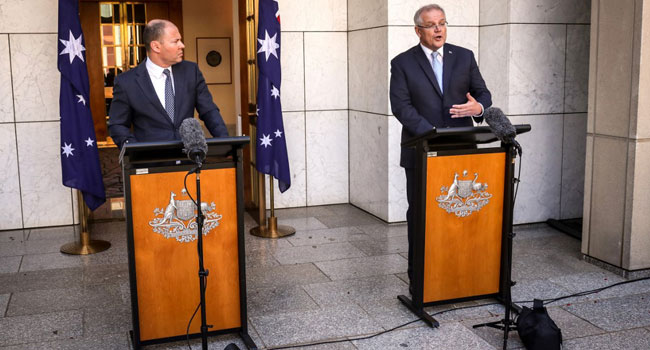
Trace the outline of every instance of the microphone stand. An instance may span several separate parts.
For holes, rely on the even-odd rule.
[[[203,224],[204,218],[201,206],[201,195],[200,176],[202,165],[202,163],[200,155],[196,155],[195,162],[198,166],[193,170],[196,174],[196,183],[197,197],[196,201],[197,211],[197,244],[199,265],[199,269],[198,273],[200,282],[200,298],[201,320],[201,328],[202,350],[208,350],[207,337],[208,329],[213,326],[207,324],[206,311],[206,281],[209,271],[204,268],[203,256]]]
[[[514,162],[518,153],[521,154],[521,148],[518,143],[507,145],[511,161],[506,170],[506,174],[510,174],[507,178],[507,194],[503,199],[509,201],[509,208],[504,219],[507,232],[502,239],[502,247],[505,251],[505,261],[503,261],[504,266],[501,270],[503,277],[501,288],[501,302],[505,305],[504,316],[502,320],[473,325],[473,328],[486,327],[503,330],[503,350],[507,350],[509,332],[513,331],[517,331],[517,327],[511,316],[513,312],[517,314],[521,311],[521,307],[512,302],[512,297],[511,288],[517,283],[512,280],[513,240],[515,235],[512,224],[514,204],[513,189],[515,182],[520,179],[514,179]]]

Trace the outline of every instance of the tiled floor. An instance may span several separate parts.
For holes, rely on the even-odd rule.
[[[437,329],[427,328],[421,320],[376,337],[362,340],[351,339],[374,334],[414,320],[414,316],[395,298],[400,294],[409,294],[406,279],[406,225],[388,225],[350,205],[329,206],[276,210],[280,223],[297,228],[297,235],[272,241],[245,234],[246,247],[249,332],[261,349],[333,340],[345,341],[301,348],[307,349],[501,349],[503,332],[488,328],[473,329],[471,325],[503,318],[503,307],[488,300],[427,308],[430,313],[456,309],[436,316],[442,325]],[[67,256],[59,253],[60,246],[75,239],[71,227],[0,232],[0,349],[130,349],[128,332],[131,328],[129,284],[124,221],[93,225],[93,237],[111,241],[112,247],[108,251],[88,256]],[[549,313],[562,330],[566,349],[650,349],[650,280],[620,286],[595,294],[567,299],[549,305]],[[517,236],[514,241],[513,276],[518,283],[513,289],[514,301],[557,297],[605,286],[625,279],[581,260],[580,242],[544,225],[516,227]],[[236,334],[210,338],[210,349],[222,349],[232,341],[245,348]],[[185,342],[147,347],[151,349],[188,349]],[[515,349],[523,347],[514,331],[510,336],[509,348]],[[245,220],[247,232],[255,223],[248,215]],[[200,341],[192,341],[192,349],[200,349]]]

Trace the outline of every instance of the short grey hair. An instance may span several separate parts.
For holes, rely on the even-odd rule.
[[[147,23],[144,29],[143,34],[143,39],[147,52],[151,52],[151,43],[154,41],[160,41],[164,35],[166,27],[174,24],[166,20],[157,19],[153,19]]]
[[[440,11],[446,16],[444,9],[439,5],[437,4],[430,4],[428,5],[423,6],[416,11],[414,17],[414,23],[416,26],[423,25],[421,17],[422,13],[427,12],[434,10],[436,10]]]

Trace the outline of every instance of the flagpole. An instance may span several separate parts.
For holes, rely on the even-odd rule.
[[[80,226],[80,230],[79,241],[65,244],[59,249],[62,253],[74,255],[87,255],[101,252],[107,250],[111,246],[110,242],[101,240],[90,240],[90,232],[88,223],[89,211],[84,201],[82,191],[76,190],[77,194]]]
[[[295,228],[285,225],[277,225],[277,217],[275,217],[274,208],[274,195],[273,176],[270,176],[270,217],[260,223],[260,226],[255,227],[250,230],[251,234],[259,237],[268,238],[280,238],[292,235],[296,232]],[[265,189],[261,185],[259,190],[260,206],[265,199],[264,193]],[[265,180],[266,178],[266,174],[261,174]],[[266,216],[264,212],[263,219]]]

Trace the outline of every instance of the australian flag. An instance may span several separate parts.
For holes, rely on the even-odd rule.
[[[85,44],[79,18],[79,0],[59,0],[58,43],[58,69],[61,74],[60,97],[60,119],[62,180],[64,185],[82,191],[84,200],[88,207],[93,211],[105,202],[106,198],[103,180],[100,166],[93,121],[89,104],[89,81],[85,58]]]
[[[268,174],[278,179],[280,192],[284,192],[290,187],[291,181],[280,99],[281,79],[280,48],[280,20],[278,4],[277,0],[259,0],[258,44],[257,59],[259,71],[257,98],[257,116],[256,169],[262,173]]]

